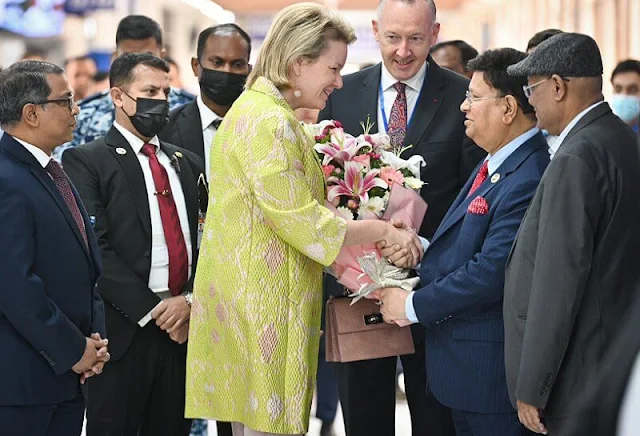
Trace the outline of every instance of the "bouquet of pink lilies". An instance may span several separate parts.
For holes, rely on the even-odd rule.
[[[418,193],[424,183],[420,178],[421,167],[425,165],[424,159],[416,154],[405,160],[399,156],[410,147],[394,150],[387,134],[370,134],[371,122],[361,123],[364,132],[357,137],[345,132],[340,121],[330,120],[311,126],[316,143],[314,149],[320,158],[327,187],[326,205],[338,215],[348,220],[367,219],[401,220],[412,228],[420,228],[427,206]],[[344,247],[333,266],[333,272],[341,284],[353,291],[354,302],[389,284],[385,277],[394,280],[393,286],[408,287],[414,282],[409,280],[407,272],[388,264],[374,245]]]
[[[339,121],[324,121],[315,126],[315,151],[319,154],[328,189],[327,199],[346,220],[362,219],[369,213],[381,218],[388,204],[392,187],[396,185],[413,190],[419,190],[424,184],[420,178],[420,169],[425,163],[421,156],[413,156],[406,160],[399,156],[408,148],[394,151],[386,134],[369,134],[371,124],[362,125],[364,133],[356,137],[345,132]]]

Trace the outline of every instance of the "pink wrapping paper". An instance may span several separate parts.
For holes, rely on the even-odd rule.
[[[419,230],[427,210],[427,205],[417,192],[394,183],[392,186],[388,204],[383,216],[379,218],[373,213],[367,215],[363,219],[401,220],[412,228]],[[381,254],[374,244],[363,244],[365,245],[343,246],[332,267],[339,283],[352,291],[358,291],[362,285],[373,282],[365,275],[360,277],[363,273],[357,259],[369,253],[376,253],[379,258]],[[324,205],[340,217],[335,207],[326,201]]]

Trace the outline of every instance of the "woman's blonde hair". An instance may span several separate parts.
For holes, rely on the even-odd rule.
[[[255,66],[248,77],[246,87],[250,87],[258,77],[263,76],[275,84],[280,89],[290,88],[291,84],[288,76],[289,68],[293,63],[303,58],[313,61],[320,57],[327,46],[329,40],[340,41],[350,44],[356,40],[355,30],[339,13],[316,3],[298,3],[284,9],[277,15],[268,32],[263,44]]]

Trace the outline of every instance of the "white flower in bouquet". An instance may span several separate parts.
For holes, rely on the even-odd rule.
[[[381,133],[376,134],[366,135],[366,139],[373,144],[374,147],[379,150],[384,150],[386,151],[391,150],[392,146],[391,143],[390,138],[387,134]]]
[[[323,134],[327,128],[332,129],[336,128],[336,122],[333,120],[323,120],[316,124],[307,125],[308,129],[311,131],[314,136],[318,136]]]
[[[340,215],[342,217],[347,220],[354,220],[354,216],[352,211],[348,208],[343,206],[341,206],[336,209]]]
[[[406,177],[405,176],[404,181],[405,186],[411,189],[418,190],[422,188],[425,183],[421,180],[419,178],[411,177]]]
[[[358,210],[358,217],[360,218],[364,216],[367,212],[371,212],[375,214],[378,218],[381,217],[384,210],[386,206],[386,203],[383,197],[379,197],[373,196],[374,197],[369,197],[368,201],[361,203]]]
[[[381,151],[381,160],[386,164],[392,167],[397,170],[407,169],[412,173],[415,178],[420,178],[420,168],[426,164],[423,157],[416,155],[412,156],[408,159],[404,159],[396,155],[395,153],[387,151]]]

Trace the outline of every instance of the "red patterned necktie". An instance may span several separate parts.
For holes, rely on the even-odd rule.
[[[488,175],[488,160],[485,160],[480,168],[480,169],[475,178],[468,194],[468,197],[472,195],[477,188],[487,179]]]
[[[142,153],[149,158],[149,165],[151,170],[156,191],[155,194],[158,202],[164,234],[167,246],[169,261],[169,276],[168,285],[172,295],[176,296],[180,294],[188,278],[188,255],[176,205],[172,194],[168,175],[166,169],[160,163],[156,154],[156,146],[152,144],[147,143],[142,146]]]
[[[45,168],[50,175],[69,210],[80,232],[87,247],[88,247],[88,242],[85,225],[79,208],[68,178],[66,174],[62,168],[55,160],[51,159]]]
[[[389,135],[391,145],[395,148],[400,148],[403,146],[407,128],[407,102],[405,90],[407,85],[398,81],[393,86],[397,92],[397,96],[392,107],[388,124],[387,133]]]

